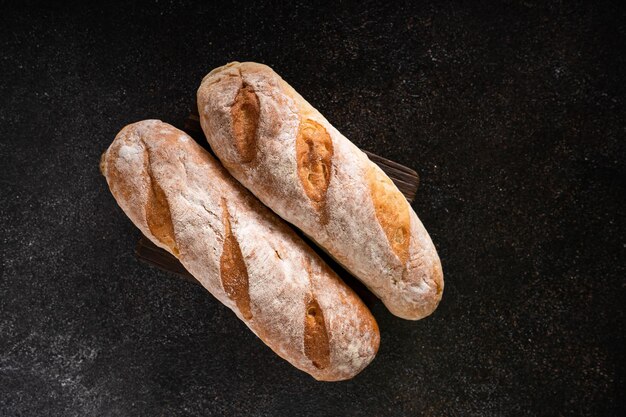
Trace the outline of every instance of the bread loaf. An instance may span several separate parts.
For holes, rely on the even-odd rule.
[[[121,130],[101,159],[101,169],[118,204],[145,236],[177,257],[185,267],[208,291],[229,308],[262,340],[274,351],[293,365],[320,380],[333,381],[351,378],[361,371],[375,356],[379,343],[378,327],[370,312],[361,301],[294,232],[231,177],[211,156],[186,134],[158,120],[147,120],[126,126]]]
[[[266,65],[235,62],[213,70],[203,80],[196,96],[201,124],[210,146],[232,175],[277,214],[300,229],[379,296],[393,314],[408,319],[420,319],[432,313],[440,301],[444,285],[441,263],[430,237],[407,201],[387,176],[292,88]]]

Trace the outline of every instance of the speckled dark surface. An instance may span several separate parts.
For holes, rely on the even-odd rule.
[[[417,3],[342,5],[322,11],[300,3],[283,9],[274,4],[253,9],[228,4],[195,6],[162,2],[133,6],[128,2],[104,7],[12,5],[1,1],[0,26],[0,145],[2,276],[0,283],[0,416],[370,415],[497,416],[550,415],[624,416],[624,359],[626,142],[624,77],[626,50],[625,12],[612,3],[557,2],[549,7],[531,0],[519,2]],[[202,76],[214,67],[233,59],[262,61],[274,67],[356,144],[418,170],[423,182],[414,206],[439,249],[447,282],[443,302],[432,317],[415,323],[394,318],[378,303],[373,310],[381,328],[382,344],[377,360],[354,380],[336,384],[318,383],[272,354],[233,314],[200,288],[138,262],[132,252],[139,233],[116,205],[97,170],[99,156],[124,124],[146,118],[158,118],[180,125]]]

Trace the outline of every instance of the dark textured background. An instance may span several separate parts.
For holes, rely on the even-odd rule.
[[[0,416],[368,415],[499,416],[550,415],[624,416],[624,359],[626,140],[624,90],[626,15],[615,3],[554,2],[550,7],[531,0],[502,2],[343,4],[324,9],[298,2],[290,7],[219,4],[195,6],[166,2],[101,6],[0,3],[0,143],[2,274],[0,285]],[[271,353],[233,314],[200,288],[138,262],[132,253],[139,233],[116,205],[98,171],[98,159],[122,125],[146,118],[159,118],[180,126],[204,73],[233,59],[267,62],[358,145],[416,169],[424,179],[414,207],[427,227],[442,257],[446,281],[443,301],[433,316],[415,323],[392,317],[379,303],[372,309],[381,327],[382,342],[378,358],[353,381],[320,384]]]

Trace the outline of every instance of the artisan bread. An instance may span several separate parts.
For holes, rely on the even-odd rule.
[[[352,378],[373,360],[379,345],[379,331],[374,318],[354,292],[281,220],[263,205],[229,175],[218,162],[185,133],[158,120],[148,120],[125,126],[101,159],[101,169],[118,204],[143,234],[160,247],[175,255],[185,267],[211,294],[228,307],[262,340],[280,356],[318,380],[334,381]]]
[[[197,94],[197,102],[202,128],[212,149],[232,175],[277,214],[300,229],[366,285],[379,297],[393,314],[406,319],[420,319],[432,313],[440,301],[444,285],[441,263],[430,237],[410,205],[389,178],[361,151],[330,124],[325,118],[269,67],[260,64],[235,62],[211,71],[203,80]]]

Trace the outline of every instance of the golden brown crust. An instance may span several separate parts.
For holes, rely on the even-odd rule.
[[[243,163],[252,162],[256,154],[256,137],[258,128],[260,112],[260,107],[258,98],[252,87],[248,85],[244,85],[240,89],[236,97],[231,110],[233,121],[233,134],[236,148]]]
[[[319,369],[324,369],[330,365],[330,352],[328,335],[325,323],[323,311],[316,300],[313,295],[309,294],[305,296],[305,309],[304,332],[304,350],[306,357],[310,359],[315,367]]]
[[[369,185],[371,198],[373,202],[377,219],[381,226],[394,252],[403,264],[407,261],[409,252],[410,234],[410,215],[408,203],[404,197],[385,174],[377,166],[371,166],[367,173],[367,178]]]
[[[249,321],[252,317],[250,306],[249,279],[246,265],[238,242],[232,232],[229,214],[225,199],[222,198],[221,203],[224,228],[224,241],[222,253],[220,260],[220,276],[224,290],[229,297],[235,302],[243,317]]]
[[[145,156],[144,160],[146,164],[147,172],[149,176],[150,184],[146,209],[146,220],[150,231],[160,242],[168,247],[174,256],[179,257],[179,251],[176,243],[169,205],[165,194],[160,186],[154,179],[150,166],[148,152],[144,151]]]
[[[326,195],[331,178],[332,166],[333,147],[332,140],[326,129],[318,123],[310,119],[305,119],[300,122],[296,139],[296,154],[298,173],[299,178],[307,196],[312,202],[318,212],[323,212],[325,207]]]

